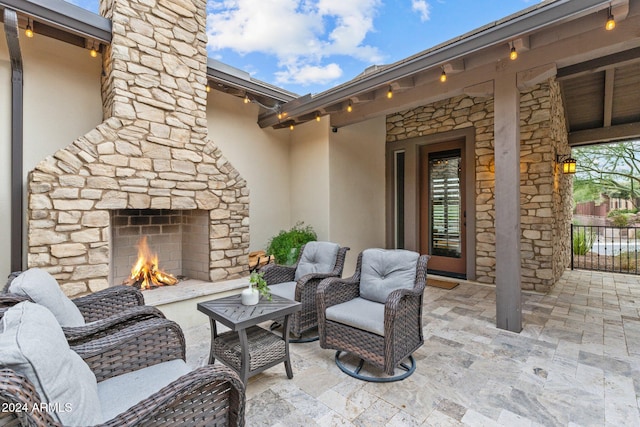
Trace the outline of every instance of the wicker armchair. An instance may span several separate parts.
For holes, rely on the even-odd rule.
[[[95,292],[95,293],[70,300],[80,313],[84,321],[84,325],[72,326],[63,326],[63,330],[70,344],[78,344],[110,334],[145,319],[165,317],[162,312],[154,307],[144,305],[144,298],[141,292],[137,289],[129,286],[119,285]],[[13,293],[0,293],[0,318],[6,309],[22,301],[31,301],[29,297]],[[12,281],[19,276],[19,271],[10,275],[5,291],[9,289]],[[52,276],[49,280],[55,280]],[[43,301],[34,301],[40,303]]]
[[[316,299],[316,293],[317,287],[322,280],[331,277],[341,277],[348,247],[340,247],[336,244],[328,242],[309,242],[301,248],[296,264],[289,266],[273,264],[268,264],[258,270],[263,273],[272,294],[300,302],[302,306],[300,311],[295,313],[289,321],[291,333],[296,337],[289,342],[308,342],[318,340],[317,336],[306,339],[300,338],[303,333],[316,327],[318,323]]]
[[[185,353],[185,343],[182,331],[176,323],[166,319],[152,318],[131,325],[115,333],[87,343],[70,347],[88,366],[95,376],[99,387],[109,381],[119,381],[125,385],[116,389],[123,399],[128,399],[131,406],[97,426],[155,426],[178,425],[203,426],[244,426],[245,388],[235,372],[221,365],[208,365],[186,373],[166,384],[140,399],[131,396],[136,390],[128,391],[126,385],[138,381],[131,389],[141,386],[140,374],[150,369],[158,376],[163,376],[168,366],[184,365]],[[4,409],[0,414],[0,425],[52,427],[63,426],[53,413],[51,403],[44,402],[33,383],[23,375],[9,368],[0,366],[0,403]],[[109,405],[103,405],[103,412],[109,409]],[[46,408],[37,410],[32,408]]]
[[[345,279],[334,278],[326,279],[319,285],[317,294],[320,343],[321,348],[337,350],[335,358],[336,363],[345,373],[359,379],[377,382],[387,382],[401,380],[412,374],[415,369],[415,361],[411,355],[424,343],[422,328],[422,305],[427,273],[428,256],[402,250],[368,249],[359,255],[355,273],[352,277]],[[350,353],[361,359],[359,364],[353,371],[346,367],[340,357],[342,352]],[[382,370],[387,376],[366,376],[359,374],[365,361]],[[394,376],[395,370],[398,366],[407,372]],[[411,366],[406,366],[405,359],[409,360]]]

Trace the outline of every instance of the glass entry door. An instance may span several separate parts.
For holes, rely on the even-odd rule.
[[[459,277],[466,277],[465,238],[465,229],[466,223],[464,201],[464,184],[463,157],[462,148],[454,148],[458,144],[452,143],[424,146],[421,158],[421,207],[420,212],[421,234],[421,252],[432,255],[429,264],[429,270],[443,274]]]

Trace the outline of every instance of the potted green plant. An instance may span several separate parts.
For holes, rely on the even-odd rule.
[[[317,236],[311,225],[304,226],[304,222],[298,222],[288,231],[281,230],[276,236],[272,237],[268,243],[266,251],[266,255],[273,255],[277,264],[286,265],[293,265],[296,261],[298,257],[300,248],[307,242],[317,240]]]
[[[272,299],[271,293],[266,281],[263,276],[264,276],[264,272],[252,272],[249,278],[249,285],[248,289],[243,290],[241,296],[242,304],[247,305],[256,305],[259,301],[260,295],[264,296],[267,300],[271,301]]]

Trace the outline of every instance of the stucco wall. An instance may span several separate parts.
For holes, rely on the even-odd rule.
[[[320,122],[312,121],[296,127],[291,133],[290,160],[290,185],[291,209],[290,219],[292,225],[299,221],[303,221],[307,225],[311,225],[317,233],[320,240],[329,240],[329,194],[330,190],[329,165],[329,132],[328,119],[324,118]]]
[[[351,248],[347,255],[343,276],[347,277],[353,275],[358,255],[364,249],[374,247],[385,247],[385,118],[381,117],[354,125],[342,127],[335,133],[330,133],[329,146],[330,171],[329,178],[330,185],[329,220],[330,240]]]
[[[257,124],[258,106],[254,104],[245,104],[242,99],[217,91],[212,91],[208,94],[207,111],[207,119],[210,139],[219,146],[224,155],[236,168],[245,179],[249,188],[251,201],[250,208],[250,251],[264,249],[269,239],[283,229],[287,229],[291,226],[290,213],[290,166],[289,147],[292,132],[288,129],[261,129]]]
[[[21,32],[20,37],[24,74],[24,183],[26,189],[27,173],[46,156],[51,155],[77,137],[101,122],[102,114],[100,88],[101,58],[91,58],[87,50],[46,37],[37,35],[29,40]],[[11,160],[11,71],[3,25],[0,24],[0,144],[2,151],[0,158],[1,175],[0,194],[0,216],[5,219],[0,223],[0,234],[8,237],[0,242],[0,275],[6,276],[10,271],[10,223],[11,185],[10,180]]]
[[[38,35],[31,39],[21,38],[21,45],[24,64],[24,87],[25,103],[24,108],[25,176],[47,155],[52,154],[79,136],[85,133],[102,121],[101,95],[100,90],[101,57],[91,58],[88,50]]]

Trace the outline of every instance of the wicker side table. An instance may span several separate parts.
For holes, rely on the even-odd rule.
[[[289,316],[301,309],[301,304],[275,295],[271,301],[262,298],[258,304],[253,306],[242,306],[240,294],[229,297],[198,303],[198,310],[209,316],[211,327],[211,348],[209,361],[212,365],[217,357],[224,364],[238,372],[242,381],[246,384],[248,378],[280,363],[284,363],[287,376],[290,380],[293,376],[289,353]],[[284,317],[282,337],[256,325],[267,320],[280,319]],[[232,330],[218,334],[217,329],[218,321]]]

